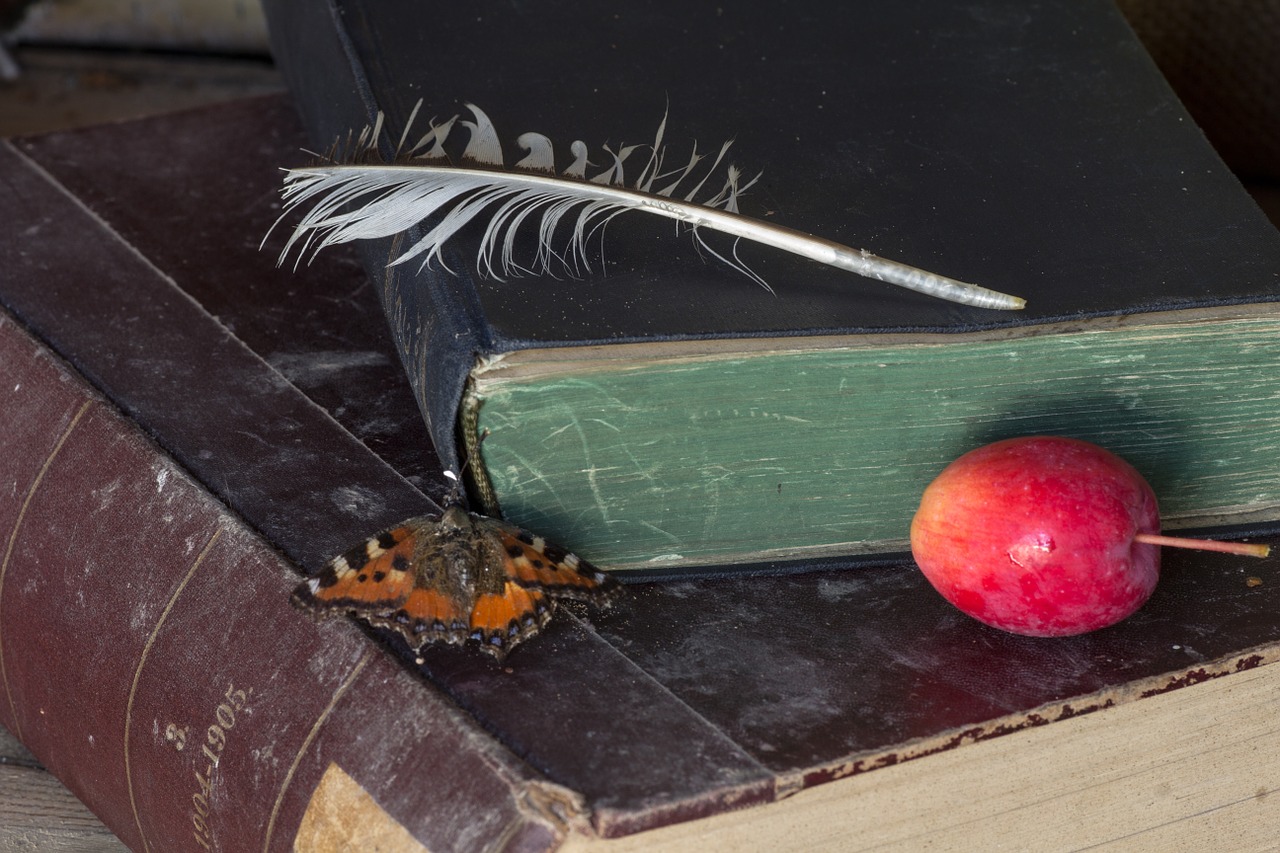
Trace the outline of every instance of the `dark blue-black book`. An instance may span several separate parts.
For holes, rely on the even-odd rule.
[[[1280,390],[1277,300],[1280,237],[1219,159],[1110,2],[1061,2],[1025,8],[1018,4],[875,3],[847,9],[805,3],[714,5],[650,3],[622,8],[566,4],[477,9],[408,2],[267,5],[274,47],[316,151],[328,151],[381,118],[385,154],[418,110],[410,137],[459,115],[451,136],[461,151],[474,103],[490,118],[512,165],[525,130],[547,135],[566,170],[572,141],[585,140],[600,173],[632,142],[637,173],[660,122],[669,165],[733,139],[728,161],[758,180],[738,201],[742,213],[1027,299],[1024,311],[998,311],[949,303],[757,246],[701,234],[707,248],[666,221],[629,213],[612,220],[576,274],[492,275],[478,271],[479,229],[457,235],[433,263],[387,266],[433,223],[363,249],[437,452],[452,469],[468,456],[473,495],[488,512],[545,532],[607,569],[648,575],[847,563],[906,550],[907,526],[923,488],[951,458],[991,440],[1043,432],[1099,442],[1135,463],[1161,496],[1166,528],[1198,529],[1275,521],[1280,481],[1257,454],[1280,441],[1280,426],[1266,409]],[[711,253],[739,259],[770,291]]]

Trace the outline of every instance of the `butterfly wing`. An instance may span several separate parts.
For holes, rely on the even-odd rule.
[[[393,610],[362,615],[373,626],[397,630],[415,650],[430,643],[439,642],[458,644],[465,642],[469,635],[468,606],[443,590],[417,585],[401,606]]]
[[[293,600],[296,605],[319,615],[353,612],[362,615],[393,610],[402,606],[410,597],[414,588],[414,551],[416,544],[414,528],[409,521],[378,534],[330,561],[319,574],[308,579],[294,591]]]
[[[316,614],[351,613],[378,627],[398,631],[416,651],[435,642],[456,644],[475,639],[484,651],[501,661],[515,646],[537,633],[552,618],[558,598],[579,600],[606,607],[620,588],[618,581],[563,548],[501,520],[471,514],[451,505],[441,517],[412,518],[372,538],[331,561],[321,573],[303,583],[293,594],[295,604]]]
[[[541,592],[552,598],[586,601],[598,607],[608,606],[621,587],[616,579],[564,548],[507,522],[490,518],[479,518],[476,524],[497,540],[501,549],[504,573],[515,584],[528,590]]]
[[[518,644],[537,633],[551,618],[558,598],[588,601],[598,606],[607,606],[619,587],[616,580],[570,552],[520,528],[498,519],[471,515],[479,561],[477,575],[478,594],[471,615],[472,638],[480,642],[482,648],[500,660]]]
[[[478,594],[470,615],[470,638],[478,641],[482,649],[501,661],[515,646],[536,634],[552,618],[556,602],[541,591],[528,589],[508,580],[500,592]]]

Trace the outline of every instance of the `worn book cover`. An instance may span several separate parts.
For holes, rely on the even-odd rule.
[[[1031,9],[1008,3],[739,4],[728,8],[662,2],[625,10],[558,4],[503,11],[352,0],[329,8],[267,3],[274,47],[316,151],[383,117],[383,151],[393,150],[417,104],[419,130],[458,116],[451,135],[464,145],[473,102],[493,121],[512,165],[524,131],[546,134],[569,169],[573,140],[585,141],[601,174],[625,145],[638,144],[637,171],[661,121],[670,163],[733,139],[727,159],[758,180],[738,201],[743,213],[1028,299],[1025,311],[1009,312],[953,305],[756,246],[704,237],[712,249],[738,258],[772,286],[771,294],[664,222],[629,213],[610,222],[590,274],[498,277],[477,270],[478,233],[462,232],[428,267],[386,265],[430,226],[361,249],[439,454],[452,467],[470,451],[478,503],[563,541],[602,566],[653,575],[706,567],[802,565],[902,552],[917,496],[947,461],[976,445],[1013,435],[1055,432],[1095,441],[1128,457],[1157,487],[1170,528],[1197,529],[1276,520],[1280,482],[1258,456],[1280,439],[1268,406],[1276,394],[1280,238],[1210,147],[1110,2],[1057,0]]]

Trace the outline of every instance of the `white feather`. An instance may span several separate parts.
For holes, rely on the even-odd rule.
[[[588,148],[579,141],[570,146],[575,160],[558,178],[554,173],[554,155],[550,140],[538,134],[524,134],[518,142],[528,152],[516,171],[504,170],[500,143],[490,120],[478,107],[467,105],[475,120],[436,122],[415,146],[391,163],[333,163],[287,170],[283,186],[284,217],[297,210],[306,210],[281,252],[281,262],[296,248],[300,257],[338,243],[393,236],[423,222],[427,232],[391,263],[396,265],[421,257],[421,264],[443,263],[442,247],[468,224],[488,216],[476,258],[480,273],[499,278],[526,273],[552,274],[565,270],[577,274],[590,268],[589,244],[616,215],[632,210],[670,218],[690,226],[701,248],[768,287],[736,257],[726,258],[702,241],[701,228],[781,249],[817,262],[955,302],[993,309],[1024,308],[1022,299],[881,258],[827,240],[740,215],[737,200],[760,176],[745,182],[737,168],[728,166],[721,190],[701,203],[695,201],[726,155],[730,143],[726,143],[692,189],[679,199],[675,194],[705,158],[694,149],[686,165],[663,174],[665,116],[636,183],[626,186],[625,162],[640,146],[604,147],[610,161],[604,171],[588,178]],[[447,136],[457,122],[470,131],[461,167],[439,165]],[[375,155],[383,120],[358,135],[352,151],[355,160],[367,160]],[[538,248],[530,263],[522,266],[515,258],[516,234],[535,228]]]

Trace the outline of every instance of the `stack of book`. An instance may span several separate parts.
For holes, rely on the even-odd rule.
[[[824,8],[682,10],[680,38],[657,39],[670,15],[542,10],[534,17],[440,10],[421,28],[407,9],[267,4],[277,51],[293,96],[1,144],[0,329],[0,484],[0,721],[133,849],[441,849],[744,845],[976,843],[995,834],[1011,845],[1214,838],[1220,819],[1262,844],[1280,816],[1265,779],[1280,766],[1265,742],[1280,678],[1280,584],[1263,563],[1170,553],[1155,597],[1126,623],[1082,637],[1048,640],[1002,635],[951,610],[896,550],[911,516],[906,493],[963,448],[1011,434],[1052,431],[1096,439],[1129,457],[1152,479],[1174,525],[1275,533],[1274,311],[1280,240],[1213,154],[1109,4],[1062,1],[1036,9],[891,3],[862,20]],[[661,229],[612,227],[601,279],[483,281],[461,247],[449,274],[386,276],[387,246],[329,250],[300,272],[274,265],[283,237],[257,245],[279,213],[279,169],[384,110],[393,135],[419,97],[434,111],[475,100],[506,127],[618,142],[648,138],[666,102],[700,140],[737,135],[737,160],[766,169],[744,210],[1029,299],[1017,317],[951,306],[765,253],[743,255],[774,287],[771,296]],[[483,466],[503,511],[636,581],[607,614],[558,618],[501,666],[467,648],[428,649],[419,662],[393,639],[344,620],[315,624],[289,606],[289,590],[338,551],[442,498],[467,411],[484,430]]]

